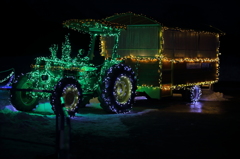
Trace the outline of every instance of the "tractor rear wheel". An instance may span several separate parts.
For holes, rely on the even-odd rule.
[[[100,105],[106,112],[111,113],[125,113],[130,111],[134,102],[137,81],[136,78],[135,74],[130,67],[122,64],[116,64],[109,68],[102,76],[102,80],[98,92],[99,95],[98,98]]]
[[[12,88],[10,92],[11,96],[10,95],[10,100],[12,104],[17,110],[22,111],[27,111],[25,112],[31,111],[35,108],[39,101],[39,98],[37,97],[35,98],[31,96],[29,91],[17,91],[14,89],[32,89],[33,83],[30,81],[28,79],[26,75],[22,75],[16,80],[12,83]]]

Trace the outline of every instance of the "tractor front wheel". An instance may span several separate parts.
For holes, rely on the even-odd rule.
[[[74,115],[77,111],[81,103],[82,99],[82,91],[81,86],[77,80],[73,78],[69,77],[68,77],[60,80],[57,84],[54,89],[54,91],[50,97],[50,102],[52,106],[52,108],[55,113],[56,114],[58,110],[56,109],[60,109],[63,104],[66,108],[70,116],[74,116]]]

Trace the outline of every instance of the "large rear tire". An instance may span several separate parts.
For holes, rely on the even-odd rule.
[[[33,83],[30,81],[28,79],[26,75],[22,75],[16,80],[12,83],[12,88],[10,91],[11,97],[10,95],[10,100],[12,104],[16,109],[20,111],[24,111],[26,112],[31,111],[35,108],[39,101],[39,98],[33,98],[29,93],[31,92],[27,91],[17,91],[14,89],[32,89]]]
[[[137,82],[135,74],[131,68],[130,67],[123,64],[116,64],[109,68],[102,76],[102,80],[100,84],[99,90],[99,94],[98,99],[100,103],[100,105],[106,112],[111,113],[126,113],[130,111],[134,102],[134,100],[136,93],[135,93],[137,86]]]

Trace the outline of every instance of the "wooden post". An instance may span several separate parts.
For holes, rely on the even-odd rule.
[[[57,150],[58,158],[61,159],[70,159],[70,138],[71,130],[70,119],[69,115],[65,106],[65,102],[63,97],[61,97],[61,103],[57,109],[56,107],[57,112],[56,121],[57,140]],[[66,129],[65,126],[65,121],[66,123]],[[60,118],[59,117],[60,114]],[[60,121],[58,120],[60,119]]]

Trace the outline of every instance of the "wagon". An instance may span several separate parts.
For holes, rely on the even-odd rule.
[[[212,84],[218,81],[219,71],[219,46],[220,48],[219,35],[225,34],[217,29],[207,25],[206,30],[202,30],[191,28],[186,29],[175,27],[169,27],[162,24],[157,21],[143,15],[127,12],[128,13],[117,14],[106,18],[105,20],[111,22],[118,23],[126,25],[126,29],[121,31],[119,36],[117,52],[121,60],[124,60],[127,65],[131,66],[137,75],[138,83],[137,92],[145,92],[149,97],[159,99],[163,97],[172,96],[174,92],[181,93],[186,100],[191,101],[196,101],[200,98],[201,92],[201,87],[211,87]],[[109,57],[112,53],[112,47],[114,44],[114,39],[111,37],[104,37],[102,40],[102,55]]]

